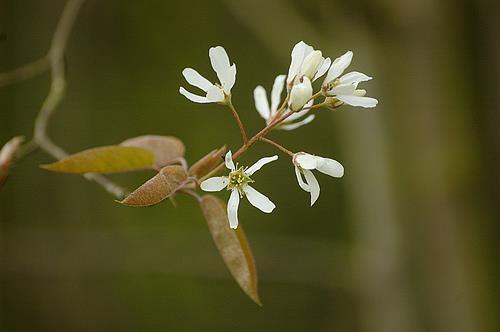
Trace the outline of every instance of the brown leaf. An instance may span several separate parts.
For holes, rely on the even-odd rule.
[[[170,165],[172,166],[167,166],[161,169],[159,173],[150,179],[119,203],[130,206],[141,207],[150,206],[159,203],[173,194],[187,183],[188,176],[184,168],[178,165]]]
[[[16,154],[19,148],[24,140],[24,138],[20,136],[16,136],[18,137],[14,137],[5,144],[0,151],[0,186],[6,179],[11,165],[15,160]]]
[[[152,151],[156,158],[154,165],[155,169],[160,169],[165,166],[176,162],[184,157],[185,147],[181,140],[175,137],[169,136],[147,135],[128,139],[120,144],[122,146],[140,147]]]
[[[137,147],[111,146],[106,146],[85,150],[51,164],[40,166],[48,170],[66,173],[117,173],[152,168],[155,157],[151,151]]]
[[[218,198],[212,195],[204,195],[200,201],[200,205],[208,225],[211,234],[222,258],[234,278],[246,294],[258,305],[262,305],[258,296],[257,277],[255,263],[251,249],[244,232],[240,224],[236,230],[232,230],[229,225],[226,208],[226,204]]]
[[[190,176],[196,176],[198,179],[209,173],[213,169],[220,163],[224,161],[222,158],[226,152],[226,145],[217,150],[213,150],[191,166],[188,172]]]

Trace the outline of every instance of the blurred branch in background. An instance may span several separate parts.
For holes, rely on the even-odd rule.
[[[61,102],[65,94],[66,85],[64,55],[68,39],[77,16],[84,0],[68,0],[64,8],[52,39],[50,48],[46,56],[34,62],[11,71],[0,74],[0,87],[27,79],[42,73],[50,68],[51,72],[51,83],[49,92],[44,101],[36,118],[34,128],[34,138],[23,146],[15,159],[20,159],[27,154],[38,148],[40,148],[56,159],[63,159],[69,155],[51,140],[47,133],[48,124],[54,112]],[[93,181],[102,186],[107,192],[120,199],[126,195],[126,191],[122,188],[102,175],[94,174],[85,174],[84,177],[89,180]]]
[[[50,69],[50,60],[48,55],[46,55],[41,58],[31,63],[27,64],[23,66],[7,72],[0,73],[0,87],[3,87],[12,84],[20,82],[32,78],[45,72]]]

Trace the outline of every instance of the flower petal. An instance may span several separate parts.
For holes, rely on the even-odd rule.
[[[273,85],[271,93],[271,115],[275,115],[274,114],[278,108],[281,100],[281,95],[284,87],[284,83],[286,78],[286,75],[278,75],[275,79]]]
[[[305,177],[307,183],[310,189],[311,197],[311,206],[314,204],[319,197],[320,191],[320,187],[318,182],[314,175],[311,171],[307,170],[303,170],[303,173]]]
[[[291,62],[287,78],[287,84],[291,84],[299,72],[303,62],[306,56],[313,51],[313,48],[301,40],[300,42],[296,44],[292,50],[291,57]]]
[[[274,203],[269,200],[270,199],[252,187],[248,185],[247,185],[243,187],[243,191],[244,191],[249,202],[255,207],[266,213],[271,213],[274,209],[276,207]]]
[[[186,90],[185,88],[181,87],[179,88],[179,92],[191,101],[198,103],[210,103],[213,101],[208,100],[207,97],[196,95]]]
[[[345,84],[356,84],[361,82],[368,81],[372,79],[373,78],[363,73],[352,71],[354,72],[350,72],[343,75],[339,78],[340,84],[344,85]]]
[[[313,121],[315,117],[315,115],[311,115],[298,122],[289,124],[286,124],[279,127],[276,129],[286,130],[288,131],[293,130],[309,123]]]
[[[299,185],[304,191],[309,192],[310,192],[310,190],[309,185],[305,183],[302,177],[302,174],[300,169],[298,168],[300,167],[295,166],[295,171],[297,179]]]
[[[328,56],[327,58],[323,59],[322,63],[319,65],[318,70],[313,79],[313,81],[314,81],[322,76],[327,72],[331,65],[331,60]]]
[[[329,96],[342,95],[353,95],[355,90],[356,90],[356,86],[353,84],[349,84],[347,85],[339,85],[327,91],[327,95]]]
[[[208,89],[206,98],[211,102],[223,102],[225,98],[223,91],[217,86],[213,85]]]
[[[182,72],[182,73],[185,78],[187,82],[194,86],[199,88],[204,91],[207,92],[209,88],[213,86],[213,84],[195,70],[191,68],[185,68]]]
[[[261,158],[260,160],[259,160],[247,169],[246,168],[245,173],[249,176],[251,176],[252,175],[266,164],[276,160],[278,159],[278,156],[277,155],[273,155],[275,156]]]
[[[295,113],[291,115],[283,122],[293,122],[298,119],[305,115],[310,111],[309,108],[314,104],[314,100],[310,100],[310,101],[306,103],[301,111],[294,112],[290,110],[287,111],[289,111]]]
[[[266,90],[261,86],[257,86],[254,90],[254,96],[255,106],[260,115],[266,120],[270,119],[271,113],[267,97]]]
[[[228,75],[228,76],[224,82],[221,82],[223,86],[225,93],[229,95],[235,83],[236,77],[236,66],[233,62],[233,64],[230,68]]]
[[[343,55],[335,59],[329,70],[327,75],[324,81],[324,84],[327,84],[340,76],[350,64],[352,60],[353,55],[353,51],[348,51]]]
[[[221,191],[223,189],[228,185],[229,181],[228,177],[222,176],[220,177],[212,177],[204,181],[200,184],[200,188],[204,191],[211,192]]]
[[[355,106],[360,106],[366,108],[371,108],[375,107],[378,103],[378,100],[373,98],[367,97],[358,96],[346,95],[339,95],[335,97],[348,105]]]
[[[226,167],[232,171],[236,168],[234,163],[232,159],[232,153],[230,149],[226,154],[225,157],[225,163]]]
[[[218,46],[210,48],[209,55],[211,62],[212,67],[216,73],[226,93],[229,94],[232,87],[234,85],[236,73],[236,68],[234,64],[231,66],[227,53],[223,47]]]
[[[227,210],[230,227],[233,229],[236,229],[238,225],[238,210],[240,198],[238,189],[233,189],[231,192],[227,207]]]
[[[316,156],[307,153],[301,152],[303,153],[297,153],[294,157],[294,162],[303,169],[309,170],[314,169],[317,167],[318,161],[319,160],[323,158]]]
[[[332,159],[326,158],[322,158],[318,163],[316,169],[321,172],[325,174],[330,176],[339,178],[343,176],[344,174],[344,167],[337,161]]]

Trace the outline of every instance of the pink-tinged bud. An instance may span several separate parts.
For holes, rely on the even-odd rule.
[[[4,182],[8,174],[9,169],[12,163],[15,159],[16,154],[21,144],[25,139],[22,137],[14,137],[3,146],[0,151],[0,186]]]

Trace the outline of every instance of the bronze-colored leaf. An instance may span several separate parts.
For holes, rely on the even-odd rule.
[[[191,166],[188,172],[190,176],[196,176],[198,179],[209,173],[213,169],[220,163],[224,161],[222,158],[226,152],[226,145],[217,150],[213,150]]]
[[[184,157],[185,147],[181,140],[175,137],[169,136],[146,135],[128,139],[120,144],[122,146],[140,147],[152,151],[156,157],[154,165],[155,169],[160,169],[165,166],[176,162],[180,160]]]
[[[230,229],[226,208],[226,204],[218,198],[212,195],[204,195],[200,201],[200,205],[208,225],[211,234],[224,262],[234,278],[246,294],[258,305],[262,305],[258,296],[257,277],[255,263],[251,249],[244,232],[240,224],[236,230]]]
[[[159,173],[150,179],[130,194],[123,200],[120,203],[131,206],[140,207],[150,206],[159,203],[173,194],[187,183],[188,175],[184,168],[178,165],[170,165],[172,166],[167,166],[161,169]]]
[[[144,169],[152,168],[154,163],[155,157],[151,151],[137,147],[111,146],[105,146],[82,151],[59,161],[46,165],[42,165],[41,167],[51,171],[67,173],[116,173],[134,171]]]
[[[16,154],[21,144],[24,140],[24,138],[20,136],[16,136],[18,137],[14,137],[10,140],[1,148],[0,153],[0,184],[1,186],[6,179],[12,163],[15,160]]]

